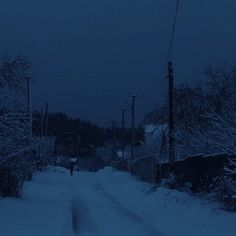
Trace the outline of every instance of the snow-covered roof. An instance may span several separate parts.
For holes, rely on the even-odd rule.
[[[145,128],[145,139],[146,141],[151,139],[159,138],[163,133],[164,132],[167,130],[168,125],[166,124],[159,125],[151,124],[147,124],[149,125],[145,125],[144,130]]]
[[[145,134],[152,133],[159,133],[167,129],[168,125],[166,124],[157,125],[155,124],[148,124],[144,126],[145,130]]]

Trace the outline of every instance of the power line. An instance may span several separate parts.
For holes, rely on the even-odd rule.
[[[159,80],[159,83],[155,85],[155,88],[153,85],[152,89],[150,89],[146,97],[142,96],[144,97],[138,96],[138,97],[141,101],[143,104],[147,104],[147,103],[151,102],[151,100],[154,94],[158,92],[159,90],[160,92],[160,89],[164,87],[161,87],[165,84],[164,81],[166,80],[166,76],[160,79],[162,80]]]
[[[175,11],[174,18],[172,26],[170,41],[167,56],[167,62],[169,62],[172,56],[172,51],[175,37],[176,27],[178,12],[179,10],[180,0],[177,0],[176,5]],[[141,98],[142,97],[147,93],[150,98],[150,89],[155,85],[156,81],[156,79],[155,79],[142,94]],[[163,77],[163,74],[164,76],[167,70],[167,67],[166,66],[164,70],[159,77]],[[161,83],[158,83],[158,90],[159,88],[159,87],[163,81],[161,79]],[[153,90],[156,91],[156,90],[157,89]],[[167,66],[167,63],[166,64]]]
[[[177,0],[176,5],[175,13],[174,18],[174,19],[172,27],[170,42],[168,52],[167,61],[170,61],[172,56],[172,51],[174,42],[176,29],[176,25],[178,13],[180,0]]]
[[[146,109],[142,109],[144,113],[147,113],[151,111],[157,107],[158,105],[158,101],[155,99],[153,97],[162,90],[164,89],[164,85],[166,85],[166,80],[167,76],[166,75],[162,77],[161,80],[157,81],[159,82],[156,86],[152,88],[152,92],[151,89],[146,97],[139,97],[138,95],[139,101],[144,105],[142,106]],[[159,98],[160,98],[160,102],[163,102],[163,100],[160,95]]]
[[[131,155],[131,160],[135,159],[134,158],[135,142],[135,106],[136,96],[134,95],[132,95],[132,114],[131,118],[132,130],[132,140]]]
[[[169,108],[168,110],[169,112],[168,126],[169,148],[168,152],[169,156],[169,162],[172,163],[175,161],[175,140],[174,136],[175,132],[174,125],[175,125],[174,118],[174,78],[172,62],[171,60],[172,56],[172,52],[175,36],[177,18],[179,7],[179,0],[177,0],[176,5],[175,13],[172,27],[170,40],[169,45],[168,53],[167,56],[168,70],[168,75],[169,81],[168,79],[169,84],[168,88],[169,94],[168,93],[169,100],[168,98]],[[156,132],[156,129],[153,131]]]
[[[172,50],[174,42],[175,33],[177,17],[178,13],[179,5],[179,0],[177,0],[175,14],[173,23],[171,35],[169,48],[168,55],[168,76],[169,80],[168,93],[168,110],[169,116],[168,123],[169,131],[168,129],[169,147],[168,153],[169,159],[169,161],[172,165],[175,160],[175,113],[174,108],[175,110],[174,103],[174,76],[172,58]]]
[[[165,67],[162,72],[161,72],[159,76],[155,76],[153,80],[151,82],[146,88],[139,96],[140,97],[144,97],[148,92],[149,94],[149,90],[153,88],[153,85],[154,87],[156,83],[158,78],[160,78],[162,80],[165,75],[167,71],[167,67]]]

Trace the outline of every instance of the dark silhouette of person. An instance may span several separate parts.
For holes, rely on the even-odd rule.
[[[74,162],[72,160],[70,163],[70,172],[71,176],[73,176],[74,166]]]

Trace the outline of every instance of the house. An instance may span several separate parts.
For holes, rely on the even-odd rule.
[[[166,124],[156,125],[158,124],[148,124],[144,126],[145,134],[145,146],[144,144],[145,150],[145,156],[149,156],[156,155],[159,157],[159,161],[164,161],[167,157],[167,148],[168,144],[167,140],[168,130],[168,125]]]

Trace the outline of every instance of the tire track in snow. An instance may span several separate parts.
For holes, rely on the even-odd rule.
[[[90,233],[89,235],[91,235],[91,233],[93,230],[93,223],[90,216],[88,208],[81,198],[79,197],[75,197],[71,204],[72,204],[72,228],[75,234],[77,234],[85,232]]]
[[[72,228],[75,234],[76,232],[76,235],[79,231],[79,220],[78,211],[79,213],[77,206],[73,200],[72,203]]]
[[[145,231],[147,232],[147,236],[164,236],[163,234],[159,232],[151,225],[147,222],[140,216],[136,214],[136,213],[125,207],[121,204],[117,197],[110,193],[105,190],[103,186],[99,183],[95,183],[95,189],[103,194],[103,195],[113,206],[116,210],[118,210],[121,215],[136,223],[140,226],[140,225],[144,227]]]

